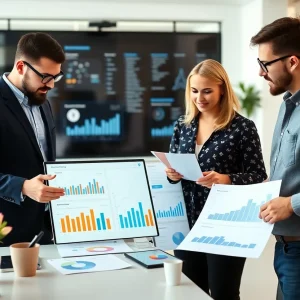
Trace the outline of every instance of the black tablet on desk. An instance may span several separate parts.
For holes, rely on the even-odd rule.
[[[129,258],[148,269],[152,268],[156,268],[163,267],[163,265],[164,261],[169,260],[178,260],[177,258],[161,250],[151,250],[147,251],[129,253],[124,253],[125,257]]]
[[[12,260],[10,255],[6,255],[8,256],[0,256],[0,273],[12,272],[14,271],[13,268]],[[41,269],[41,265],[39,261],[37,265],[37,270],[39,270]]]

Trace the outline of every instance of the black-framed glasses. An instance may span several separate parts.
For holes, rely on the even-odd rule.
[[[278,61],[280,61],[287,58],[291,56],[294,56],[292,55],[285,55],[287,56],[280,57],[271,61],[266,62],[262,62],[258,57],[257,60],[262,70],[266,73],[268,73],[268,71],[267,66],[268,66]],[[300,57],[296,56],[296,57],[300,58]]]
[[[35,69],[32,65],[25,61],[22,62],[26,65],[43,80],[40,81],[44,84],[45,84],[49,83],[52,80],[54,80],[54,82],[58,82],[64,75],[63,71],[59,71],[61,72],[56,75],[44,74],[42,74]]]

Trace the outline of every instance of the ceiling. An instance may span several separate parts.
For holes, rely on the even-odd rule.
[[[149,4],[150,3],[172,4],[196,4],[200,5],[203,4],[224,5],[244,5],[254,0],[183,0],[131,0],[111,0],[110,3],[141,3],[139,4],[145,3]],[[52,0],[52,2],[54,1],[67,2],[82,2],[82,0]],[[87,2],[92,2],[107,3],[107,0],[87,0]],[[24,0],[0,0],[0,4],[2,2],[13,2],[20,1],[24,2]],[[45,1],[37,0],[28,0],[31,1],[39,1],[43,2]]]

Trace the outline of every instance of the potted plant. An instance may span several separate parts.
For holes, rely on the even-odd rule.
[[[260,103],[261,100],[260,95],[260,91],[256,89],[257,88],[253,85],[249,85],[247,86],[242,82],[241,81],[238,85],[237,97],[239,98],[241,105],[242,110],[246,113],[247,117],[248,117],[252,116],[256,108],[261,106]]]
[[[2,213],[0,213],[0,244],[1,242],[1,241],[5,236],[11,232],[12,228],[13,227],[8,226],[7,225],[6,227],[7,223],[8,222],[4,221],[4,217]]]

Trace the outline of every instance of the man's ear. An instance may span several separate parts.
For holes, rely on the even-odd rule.
[[[25,64],[24,63],[22,60],[17,60],[15,64],[15,67],[17,71],[20,75],[24,75]]]
[[[291,56],[289,61],[290,65],[290,70],[293,71],[299,66],[300,62],[299,58],[298,57],[293,55],[294,56]]]

